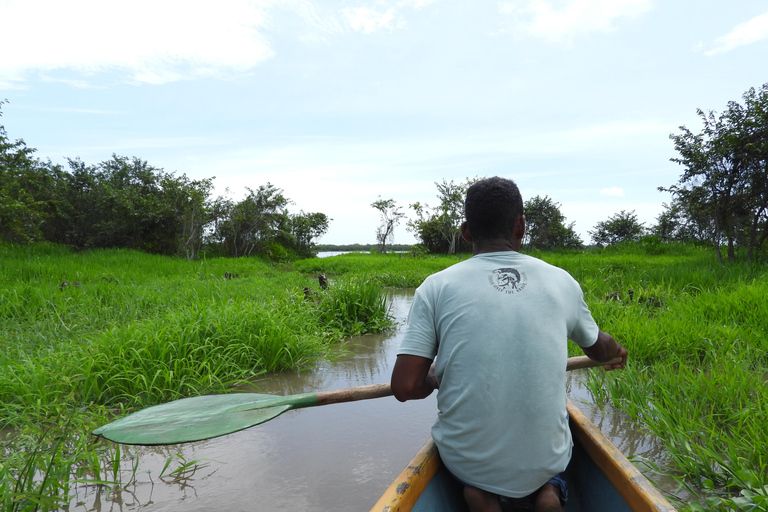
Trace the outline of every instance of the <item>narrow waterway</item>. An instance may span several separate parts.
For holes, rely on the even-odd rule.
[[[122,471],[123,481],[131,480],[132,467],[138,468],[134,481],[126,487],[107,493],[94,487],[80,487],[70,510],[151,511],[178,511],[213,510],[244,511],[367,512],[383,491],[428,438],[436,413],[435,395],[424,400],[401,404],[391,397],[290,411],[268,422],[237,433],[208,441],[164,447],[124,447]],[[345,345],[346,354],[333,363],[321,363],[314,369],[297,373],[276,374],[255,382],[256,392],[280,395],[296,394],[388,382],[403,331],[399,329],[392,333],[355,338]],[[659,462],[665,461],[663,451],[657,442],[633,428],[622,413],[611,409],[601,410],[591,405],[591,396],[581,384],[584,376],[574,371],[569,378],[569,395],[577,404],[626,455],[640,455]],[[396,290],[391,293],[392,314],[401,322],[407,317],[413,290]],[[186,462],[199,461],[180,473],[159,476],[169,457],[175,457],[166,473]]]

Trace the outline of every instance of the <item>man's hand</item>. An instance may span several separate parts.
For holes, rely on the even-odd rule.
[[[617,370],[624,369],[625,365],[626,365],[628,353],[627,349],[617,342],[616,341],[616,345],[618,345],[618,351],[614,357],[621,357],[621,361],[617,363],[605,365],[604,368],[607,371]]]
[[[434,389],[438,389],[439,387],[435,374],[436,361],[433,361],[430,366],[427,377],[427,383],[433,386]]]
[[[626,365],[628,353],[625,347],[615,341],[612,336],[600,330],[596,342],[591,347],[583,348],[584,353],[591,359],[600,362],[606,362],[618,357],[622,358],[620,362],[612,364],[606,364],[604,368],[608,371],[623,369]]]

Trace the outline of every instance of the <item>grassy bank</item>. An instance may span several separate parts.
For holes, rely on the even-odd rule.
[[[372,254],[366,253],[351,253],[328,258],[319,258],[302,260],[293,263],[292,268],[303,273],[325,273],[330,277],[353,277],[357,279],[376,281],[385,286],[400,288],[411,288],[419,286],[427,276],[445,268],[471,256],[466,254],[446,256],[438,256],[414,257],[407,253]]]
[[[413,258],[405,255],[354,254],[295,262],[291,268],[278,268],[257,259],[220,259],[194,262],[149,256],[129,251],[98,251],[75,255],[60,247],[0,247],[0,419],[17,430],[15,436],[4,440],[0,482],[2,510],[51,509],[78,478],[101,482],[114,479],[108,468],[120,455],[114,446],[90,443],[88,433],[113,411],[128,410],[178,397],[225,390],[234,382],[263,372],[305,365],[326,354],[327,346],[349,334],[376,331],[387,327],[382,286],[415,287],[427,276],[469,255]],[[768,510],[768,490],[768,320],[768,266],[718,265],[711,251],[694,247],[637,245],[613,250],[534,255],[568,270],[581,283],[587,301],[600,326],[623,343],[630,352],[630,365],[624,372],[592,372],[589,385],[597,401],[610,400],[665,443],[671,466],[659,470],[671,473],[702,495],[702,504],[682,504],[683,509]],[[330,290],[322,293],[316,278],[323,271],[331,280]],[[304,286],[314,292],[307,300]]]
[[[383,286],[378,282],[338,278],[328,290],[321,290],[315,278],[255,259],[220,259],[192,262],[129,251],[95,251],[75,255],[61,246],[1,246],[0,257],[3,268],[0,284],[0,427],[14,430],[3,442],[0,472],[0,497],[3,510],[50,510],[65,501],[70,483],[86,473],[90,481],[105,481],[104,468],[118,454],[112,446],[92,444],[88,431],[105,422],[107,416],[186,396],[225,391],[235,383],[264,372],[298,368],[328,354],[329,346],[349,335],[381,331],[391,327]]]
[[[628,347],[633,362],[627,371],[604,378],[598,373],[592,376],[592,387],[598,397],[607,392],[613,402],[664,442],[672,462],[668,470],[701,494],[704,505],[692,503],[685,506],[699,511],[703,505],[714,510],[768,510],[768,366],[768,270],[766,266],[718,265],[710,252],[681,248],[668,254],[650,255],[639,247],[633,252],[605,253],[571,261],[553,261],[572,272],[583,284],[592,310],[599,324]],[[620,300],[604,300],[610,295],[611,299],[620,293]]]

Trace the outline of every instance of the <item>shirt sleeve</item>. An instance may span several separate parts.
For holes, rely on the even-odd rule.
[[[572,325],[569,332],[568,337],[570,339],[582,348],[587,348],[593,345],[597,340],[599,329],[584,299],[583,292],[578,284],[574,281],[578,290],[576,303],[575,320]]]
[[[421,292],[417,289],[412,302],[407,322],[406,331],[398,351],[396,355],[413,355],[422,357],[433,360],[437,353],[438,343],[435,326],[435,317],[433,308]]]

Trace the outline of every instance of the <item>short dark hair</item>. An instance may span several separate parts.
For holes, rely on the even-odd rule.
[[[523,201],[517,185],[511,180],[498,177],[482,179],[470,186],[467,192],[465,203],[465,212],[468,228],[474,240],[485,240],[497,238],[503,238],[507,239],[512,238],[515,220],[523,213]]]

